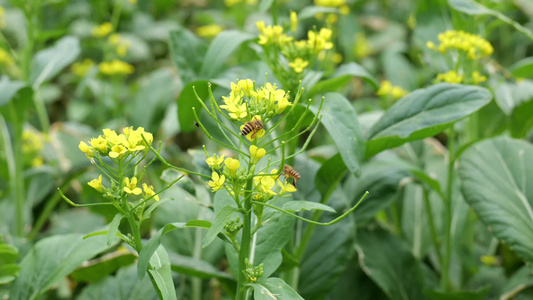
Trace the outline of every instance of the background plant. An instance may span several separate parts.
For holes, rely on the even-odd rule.
[[[92,299],[103,294],[115,299],[232,299],[241,276],[246,277],[257,299],[272,299],[263,289],[274,290],[281,284],[305,299],[513,299],[528,298],[531,291],[530,253],[531,201],[528,159],[531,153],[531,5],[525,1],[452,0],[418,1],[179,1],[2,1],[0,12],[0,133],[0,230],[4,243],[0,245],[0,293],[13,299],[44,298]],[[211,193],[213,187],[232,187],[251,171],[250,156],[261,154],[256,166],[268,187],[279,174],[281,184],[287,188],[280,166],[287,163],[302,175],[290,197],[277,200],[271,205],[289,212],[283,201],[306,201],[316,207],[335,209],[305,211],[292,207],[294,216],[318,223],[329,223],[349,211],[366,191],[370,193],[355,211],[332,226],[318,226],[269,207],[263,211],[263,224],[257,237],[285,235],[274,243],[259,243],[273,256],[263,260],[259,254],[242,262],[246,273],[235,271],[238,260],[225,233],[242,231],[243,214],[255,215],[259,210],[233,212],[233,217],[221,222],[220,211],[236,201],[226,189]],[[146,129],[159,144],[141,151],[146,157],[131,175],[157,190],[160,200],[141,201],[141,195],[124,200],[124,179],[115,178],[117,187],[103,174],[102,183],[122,200],[103,199],[102,194],[87,184],[103,173],[78,148],[80,140],[88,144],[106,128],[117,131],[130,127]],[[234,119],[228,114],[243,115],[229,100],[237,79],[251,79],[255,91],[267,82],[288,94],[284,115],[268,116],[260,111]],[[160,204],[144,222],[133,213],[143,248],[130,245],[133,229],[127,221],[117,223],[117,206],[92,203]],[[258,114],[266,123],[264,136],[251,142],[240,135],[240,127]],[[214,171],[205,161],[218,162],[223,154],[240,162],[234,175],[228,166]],[[127,237],[107,243],[107,236],[82,237],[97,232],[115,231]],[[57,186],[72,203],[91,206],[72,208],[57,191]],[[324,50],[313,52],[310,46],[320,38]],[[281,193],[281,185],[275,181],[272,192]],[[105,156],[101,160],[113,167],[118,166]],[[284,43],[266,42],[277,35]],[[159,274],[166,279],[159,282],[149,280]],[[205,248],[201,247],[207,236],[212,241]],[[159,266],[149,260],[164,257]],[[243,96],[242,107],[251,97]],[[243,241],[237,232],[237,245]]]

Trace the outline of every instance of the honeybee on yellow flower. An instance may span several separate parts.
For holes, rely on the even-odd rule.
[[[258,119],[253,119],[253,120],[246,123],[242,129],[241,134],[241,135],[245,136],[251,133],[252,133],[251,139],[253,140],[255,136],[260,130],[264,128],[264,125],[262,121]]]

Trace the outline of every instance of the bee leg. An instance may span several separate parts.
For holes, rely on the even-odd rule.
[[[293,186],[296,186],[296,178],[293,178]]]

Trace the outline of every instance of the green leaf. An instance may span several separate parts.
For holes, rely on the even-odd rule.
[[[248,33],[241,32],[236,30],[227,30],[217,35],[210,45],[205,56],[201,70],[201,78],[213,78],[221,72],[227,60],[234,51],[243,43],[256,37]]]
[[[322,123],[325,127],[333,139],[340,153],[345,164],[349,171],[356,175],[360,174],[360,165],[359,161],[363,158],[365,150],[365,141],[364,136],[357,118],[355,110],[348,100],[340,94],[336,93],[329,93],[325,95],[325,100],[321,111],[322,119]],[[318,106],[310,106],[310,110],[316,114],[318,110]]]
[[[336,213],[336,211],[331,207],[327,205],[315,202],[307,201],[289,201],[284,204],[283,207],[284,210],[292,212],[309,211],[313,210],[326,211],[334,213]]]
[[[312,86],[306,95],[307,98],[311,98],[317,94],[321,94],[325,92],[331,92],[336,90],[342,87],[350,81],[354,77],[361,77],[370,84],[371,84],[374,89],[378,89],[378,84],[375,78],[371,75],[361,66],[353,62],[351,62],[346,64],[339,66],[335,73],[329,78],[321,81]]]
[[[295,291],[284,281],[281,278],[269,278],[263,281],[263,280],[250,284],[253,288],[254,292],[254,300],[264,300],[287,299],[297,300],[299,299],[303,300],[303,298]]]
[[[151,283],[149,278],[145,278],[143,281],[139,281],[136,275],[136,270],[135,266],[120,268],[115,276],[108,276],[102,280],[90,284],[85,288],[82,291],[76,299],[79,300],[92,300],[96,299],[103,300],[155,300],[160,299]]]
[[[513,64],[509,69],[513,76],[519,78],[526,78],[533,79],[533,57],[527,57]]]
[[[171,264],[172,270],[182,274],[193,276],[204,279],[217,278],[217,279],[228,280],[234,281],[233,277],[229,274],[225,272],[221,271],[206,261],[191,257],[181,255],[177,254],[169,253],[169,257]]]
[[[259,2],[258,11],[261,12],[266,12],[271,6],[274,1],[275,0],[261,0],[260,4]]]
[[[447,292],[436,290],[428,290],[424,291],[426,296],[433,300],[481,300],[485,299],[491,288],[490,286],[486,286],[472,291],[465,291]]]
[[[370,157],[386,149],[396,147],[410,141],[430,137],[442,131],[453,123],[473,113],[488,103],[492,97],[489,91],[480,87],[455,84],[442,83],[414,91],[394,104],[369,131],[365,156]]]
[[[174,285],[171,272],[171,268],[169,258],[167,252],[163,246],[159,246],[150,260],[151,267],[148,271],[153,284],[160,298],[164,300],[173,300],[177,299]]]
[[[385,230],[381,229],[369,230],[366,229],[357,231],[357,245],[356,249],[359,256],[359,261],[363,270],[382,290],[386,295],[392,299],[411,299],[416,300],[425,298],[422,292],[424,288],[424,278],[421,263],[415,259],[407,246],[401,239]]]
[[[78,37],[66,36],[61,39],[52,47],[39,51],[33,58],[31,69],[30,80],[29,80],[34,89],[38,88],[42,83],[53,78],[55,76],[62,70],[76,60],[81,51]]]
[[[176,229],[190,228],[195,227],[205,228],[209,228],[209,222],[200,220],[193,220],[186,223],[181,222],[171,223],[167,224],[156,233],[143,247],[139,255],[139,259],[137,267],[137,274],[139,279],[143,279],[149,266],[149,263],[153,255],[160,245],[161,243],[161,237],[170,232]]]
[[[205,236],[202,241],[202,247],[204,248],[208,246],[216,237],[223,229],[227,222],[230,220],[234,213],[238,211],[238,209],[234,207],[230,206],[225,206],[217,213],[213,222],[209,230]]]
[[[120,223],[124,215],[120,213],[117,213],[114,217],[111,223],[110,223],[107,235],[107,245],[109,248],[113,242],[113,241],[116,237]]]
[[[353,249],[354,235],[354,223],[348,218],[335,225],[326,227],[322,226],[316,227],[301,259],[300,274],[298,285],[300,294],[306,299],[320,299],[328,293],[334,286],[337,282],[339,278],[345,270],[347,265],[354,253]]]
[[[533,167],[530,163],[533,159],[533,146],[527,142],[505,138],[495,138],[475,144],[465,151],[459,162],[459,175],[461,179],[464,198],[477,214],[482,222],[486,225],[496,238],[500,239],[515,252],[528,262],[533,262],[533,189],[527,187],[533,180]]]
[[[473,0],[448,0],[449,5],[453,8],[459,11],[469,15],[489,15],[493,16],[510,25],[520,32],[524,34],[528,37],[533,40],[533,32],[499,12],[488,8],[478,3]]]
[[[123,267],[131,265],[136,261],[138,257],[136,253],[119,249],[106,255],[93,260],[87,264],[75,270],[70,276],[73,279],[78,282],[95,282]]]
[[[533,81],[529,80],[524,80],[519,82],[506,82],[494,84],[491,83],[493,90],[494,90],[495,100],[498,106],[508,116],[512,114],[516,107],[520,105],[533,99]]]
[[[194,92],[194,87],[198,95],[204,102],[208,95],[208,81],[204,80],[199,80],[197,81],[191,82],[186,85],[181,92],[177,100],[178,114],[178,118],[181,130],[184,132],[189,132],[199,128],[195,127],[195,123],[193,111],[193,107],[195,108],[198,115],[199,115],[202,108],[202,106],[198,101]]]
[[[322,164],[315,177],[315,185],[317,190],[325,197],[333,192],[342,179],[346,174],[347,169],[344,163],[340,154],[336,154]]]
[[[0,234],[0,285],[8,283],[14,280],[17,275],[20,268],[16,263],[18,255],[18,249],[2,241],[2,237]]]
[[[27,86],[26,82],[20,81],[11,81],[8,76],[3,75],[0,80],[0,89],[3,93],[0,93],[0,107],[8,104],[17,94],[25,89],[31,90],[31,88]]]
[[[206,49],[206,47],[202,40],[185,28],[181,28],[170,32],[170,39],[169,44],[171,57],[180,77],[184,83],[188,83],[197,79],[199,75],[200,70]]]
[[[85,261],[93,257],[107,248],[105,237],[93,237],[89,239],[83,239],[81,234],[69,234],[65,235],[57,235],[45,238],[39,241],[23,259],[20,264],[21,268],[19,275],[15,280],[11,288],[11,295],[10,299],[21,300],[36,299],[53,285],[78,267]]]
[[[15,116],[18,122],[23,123],[23,121],[29,108],[33,106],[33,89],[24,82],[20,81],[12,81],[6,76],[2,76],[0,80],[0,101],[0,112],[7,120],[14,121]],[[11,103],[12,107],[7,105]]]

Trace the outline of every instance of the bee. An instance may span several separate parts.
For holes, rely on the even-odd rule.
[[[287,179],[285,180],[289,180],[292,177],[293,185],[296,186],[296,180],[302,179],[300,175],[292,166],[285,164],[282,172],[280,173]]]
[[[253,140],[257,132],[258,132],[265,127],[262,121],[260,120],[254,119],[251,121],[247,122],[244,126],[242,130],[241,135],[245,136],[252,132],[253,132],[251,138]]]

